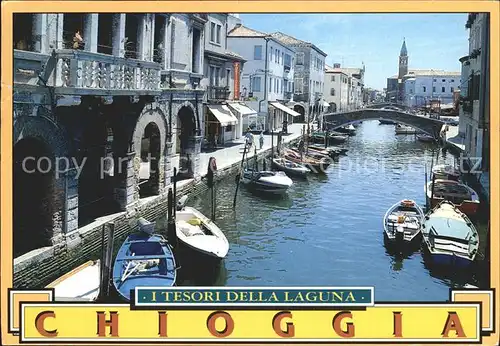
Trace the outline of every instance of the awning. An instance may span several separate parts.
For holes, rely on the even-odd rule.
[[[211,113],[215,116],[222,126],[234,125],[237,124],[238,120],[237,119],[226,105],[208,105],[208,107]]]
[[[237,112],[243,116],[258,114],[256,113],[258,112],[249,107],[245,105],[238,103],[228,103],[229,107],[233,109]]]
[[[329,107],[330,105],[325,101],[323,101],[323,107]]]
[[[270,102],[270,105],[274,106],[276,108],[281,110],[290,115],[295,116],[300,116],[301,114],[285,106],[284,105],[277,102]]]

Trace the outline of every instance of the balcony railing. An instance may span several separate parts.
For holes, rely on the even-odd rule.
[[[214,86],[208,86],[206,96],[207,94],[207,101],[212,102],[218,102],[228,100],[230,93],[230,91],[228,87]]]
[[[85,51],[64,49],[55,51],[55,57],[57,65],[56,76],[54,86],[68,88],[64,93],[71,93],[73,88],[75,93],[84,94],[104,94],[108,95],[119,94],[128,94],[132,91],[136,94],[147,94],[160,92],[160,77],[161,65],[157,63],[133,59],[129,59],[98,53],[93,53]]]

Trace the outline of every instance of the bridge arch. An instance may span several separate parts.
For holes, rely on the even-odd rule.
[[[364,120],[380,120],[378,119],[390,120],[400,124],[410,126],[438,139],[442,127],[445,123],[439,120],[415,115],[400,111],[376,109],[364,109],[354,111],[325,114],[324,118],[325,124],[331,131],[341,127]]]
[[[392,108],[396,108],[404,111],[409,109],[410,107],[407,106],[402,104],[387,102],[383,103],[380,103],[372,104],[367,108],[372,109],[379,109],[388,107]]]

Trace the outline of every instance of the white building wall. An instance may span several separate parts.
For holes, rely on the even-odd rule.
[[[348,77],[344,74],[340,72],[327,72],[323,75],[325,76],[323,90],[323,97],[327,103],[331,104],[332,103],[336,103],[336,111],[348,110],[347,109],[349,93],[347,79]],[[331,94],[334,93],[334,95]]]
[[[310,51],[310,68],[309,81],[311,87],[310,92],[310,99],[313,101],[310,103],[314,103],[316,93],[322,94],[324,90],[325,76],[325,56],[316,51],[315,49],[311,48]],[[316,62],[318,58],[318,63]]]
[[[405,104],[409,106],[422,106],[429,103],[431,99],[440,99],[442,104],[453,103],[453,91],[459,89],[461,82],[461,76],[458,72],[456,75],[442,75],[438,74],[432,75],[417,75],[405,81]],[[408,86],[406,85],[408,81],[415,79]]]

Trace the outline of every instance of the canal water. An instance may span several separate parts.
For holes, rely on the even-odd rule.
[[[454,156],[444,153],[435,145],[417,141],[414,135],[396,135],[394,125],[382,125],[377,121],[364,121],[344,145],[348,150],[347,154],[329,167],[325,175],[312,175],[306,180],[296,180],[286,197],[278,199],[258,196],[240,186],[236,210],[232,209],[235,186],[234,177],[218,182],[216,188],[216,223],[225,233],[230,243],[230,249],[227,257],[216,270],[201,269],[193,272],[184,272],[179,285],[250,286],[374,286],[377,301],[441,301],[449,299],[449,287],[460,287],[467,283],[481,285],[477,268],[474,273],[437,272],[425,264],[419,247],[412,253],[400,254],[392,253],[384,244],[382,219],[388,208],[402,199],[412,199],[425,206],[425,167],[429,170],[433,156],[435,161],[439,151],[439,162],[454,162]],[[198,208],[206,215],[211,215],[209,192],[188,200],[188,205]],[[484,245],[485,226],[480,221],[479,226]],[[203,268],[203,263],[199,263],[196,267]]]

